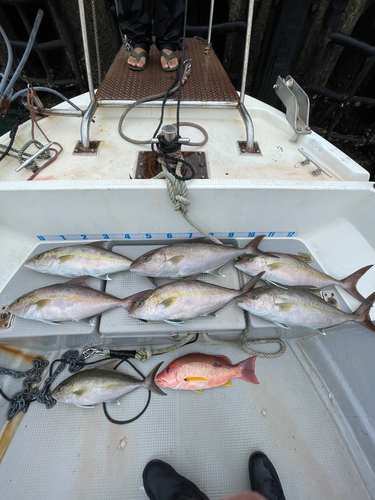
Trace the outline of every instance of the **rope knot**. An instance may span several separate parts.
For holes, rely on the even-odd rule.
[[[136,352],[135,358],[140,361],[143,362],[144,362],[151,358],[153,353],[151,348],[139,348],[141,349],[137,349]]]

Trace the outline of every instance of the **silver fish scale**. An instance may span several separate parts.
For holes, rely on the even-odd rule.
[[[124,334],[137,334],[137,337],[144,337],[147,345],[147,337],[154,332],[176,332],[184,333],[192,331],[223,332],[241,332],[245,326],[244,314],[241,309],[237,307],[234,300],[217,312],[218,318],[201,317],[189,320],[182,326],[174,326],[161,321],[154,321],[145,323],[129,316],[126,310],[119,308],[109,311],[100,319],[99,333],[114,336]],[[124,272],[112,276],[112,280],[106,283],[106,292],[118,296],[124,297],[152,288],[145,277],[130,273],[130,276],[125,276]],[[227,264],[222,271],[226,278],[204,274],[199,277],[200,281],[229,288],[239,289],[238,273],[232,264]],[[165,245],[145,245],[125,246],[113,246],[112,251],[125,255],[133,260],[147,252]],[[171,279],[155,278],[158,286],[171,282]]]
[[[300,240],[293,238],[265,238],[260,245],[260,249],[264,251],[294,254],[301,252],[310,253],[312,260],[310,265],[314,268],[322,272],[325,272],[307,246]],[[272,337],[276,335],[276,331],[281,336],[286,338],[290,337],[291,339],[295,334],[295,327],[289,327],[289,330],[285,330],[277,327],[271,322],[251,314],[249,314],[249,322],[252,328],[262,328],[262,332],[259,336],[268,336]],[[324,289],[324,292],[329,294],[334,293],[336,299],[338,303],[338,308],[345,312],[351,313],[351,311],[344,299],[339,288],[332,286]],[[250,280],[251,276],[244,274],[244,281],[246,282]],[[262,286],[265,284],[261,281],[255,285],[255,288]],[[311,330],[306,329],[306,335],[311,335]]]
[[[57,326],[46,324],[39,321],[28,320],[20,317],[16,317],[10,330],[0,331],[0,341],[2,337],[10,338],[35,336],[68,335],[73,333],[82,334],[89,334],[95,332],[95,327],[75,322],[64,322]],[[69,282],[69,278],[48,275],[31,270],[21,266],[7,285],[0,293],[0,308],[4,305],[8,305],[17,298],[30,291],[54,284]],[[42,244],[38,245],[28,258],[30,258],[39,253],[49,250],[58,246],[64,246],[59,242],[58,244],[54,243]],[[86,278],[86,283],[95,290],[104,291],[104,284],[101,280],[94,278]],[[99,319],[95,318],[92,322],[96,323]],[[67,245],[73,244],[68,241]]]

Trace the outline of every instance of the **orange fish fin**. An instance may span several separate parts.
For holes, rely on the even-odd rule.
[[[208,381],[206,382],[210,381],[206,378],[200,377],[192,377],[188,378],[185,378],[185,381],[188,382],[203,381]]]
[[[203,392],[202,390],[194,390],[194,392],[200,393],[204,393]]]
[[[224,384],[220,385],[220,387],[228,386],[232,386],[232,382],[230,380]]]

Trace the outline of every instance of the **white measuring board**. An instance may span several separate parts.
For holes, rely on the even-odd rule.
[[[203,233],[195,232],[189,233],[131,233],[111,234],[107,233],[87,234],[71,234],[49,235],[37,235],[37,238],[41,241],[63,241],[108,240],[135,240],[186,239],[191,239],[203,237]],[[219,239],[224,238],[253,238],[260,235],[264,235],[268,237],[282,238],[298,236],[298,232],[290,231],[292,232],[282,232],[278,231],[270,232],[257,232],[248,231],[244,232],[214,232],[209,234]]]

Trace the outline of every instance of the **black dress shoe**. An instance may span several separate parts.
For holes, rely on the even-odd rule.
[[[285,498],[281,484],[277,473],[271,462],[265,454],[261,452],[254,452],[249,459],[249,470],[251,490],[264,496],[268,500],[285,500]]]
[[[166,463],[160,460],[151,460],[146,466],[143,472],[143,480],[145,491],[150,500],[209,500],[207,496],[191,481],[177,473],[173,467]]]

